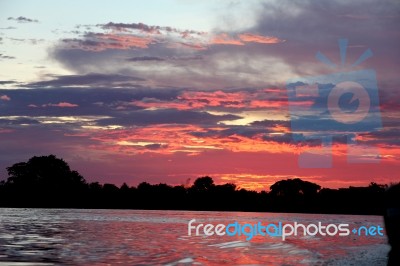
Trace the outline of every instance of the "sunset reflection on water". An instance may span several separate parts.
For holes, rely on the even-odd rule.
[[[364,236],[350,235],[345,237],[293,236],[282,242],[281,237],[256,236],[250,241],[246,241],[244,236],[188,236],[187,222],[196,218],[196,223],[227,224],[237,221],[241,223],[266,223],[291,222],[314,223],[320,221],[324,223],[349,223],[350,227],[364,225],[383,225],[383,219],[377,216],[322,215],[306,214],[258,213],[167,211],[119,210],[83,210],[61,209],[0,209],[0,265],[11,265],[16,262],[37,263],[45,263],[42,265],[63,264],[74,265],[78,264],[91,265],[117,264],[132,265],[347,265],[385,265],[388,248],[385,236]]]

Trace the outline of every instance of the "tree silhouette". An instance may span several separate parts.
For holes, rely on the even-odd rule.
[[[270,187],[272,195],[278,196],[293,197],[299,196],[302,195],[309,196],[317,194],[317,193],[321,188],[320,186],[314,183],[308,181],[304,181],[298,178],[294,179],[292,179],[282,180],[275,183]]]
[[[206,177],[201,177],[196,179],[192,187],[193,189],[194,190],[200,192],[204,192],[208,191],[214,186],[214,182],[212,178],[208,176],[204,176]]]
[[[297,178],[293,179],[282,180],[277,182],[270,187],[271,190],[270,193],[274,202],[274,206],[276,207],[278,211],[294,211],[298,210],[308,212],[314,210],[315,204],[313,204],[316,198],[318,192],[321,188],[320,186],[314,183],[306,181]]]
[[[64,160],[60,159],[53,155],[48,155],[50,156],[33,157],[26,162],[17,163],[10,167],[7,167],[7,171],[9,176],[5,184],[21,187],[41,187],[55,189],[61,187],[74,187],[86,184],[86,182],[82,176],[76,171],[72,171],[69,166]]]
[[[63,160],[58,158],[54,155],[47,156],[33,157],[26,162],[20,162],[6,168],[9,176],[4,185],[10,193],[10,197],[18,204],[29,201],[29,204],[38,205],[44,204],[50,206],[53,204],[58,205],[61,201],[63,206],[78,204],[87,187],[85,179],[76,171],[71,170],[68,164]]]
[[[113,184],[101,184],[97,182],[87,184],[85,180],[78,172],[71,170],[67,163],[53,155],[33,157],[26,162],[17,163],[7,168],[8,176],[7,181],[0,181],[0,207],[36,207],[77,208],[98,208],[157,209],[232,211],[261,211],[323,213],[372,214],[383,214],[384,197],[387,186],[373,183],[366,187],[353,187],[334,189],[322,188],[318,185],[298,178],[278,181],[271,186],[269,192],[265,191],[260,192],[237,188],[234,183],[216,184],[210,176],[204,176],[196,179],[192,186],[185,185],[173,186],[164,183],[154,184],[143,182],[136,187],[124,183],[119,187]]]

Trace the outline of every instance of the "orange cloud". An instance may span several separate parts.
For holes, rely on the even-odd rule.
[[[148,152],[162,154],[185,153],[189,155],[196,155],[206,151],[215,150],[223,150],[235,152],[257,152],[280,153],[299,153],[308,147],[298,147],[289,143],[281,143],[263,140],[263,134],[251,137],[240,136],[235,134],[223,137],[217,136],[206,136],[202,137],[194,136],[193,133],[205,133],[210,130],[217,131],[221,131],[225,129],[221,127],[209,128],[205,129],[199,126],[191,125],[177,125],[162,124],[158,125],[154,125],[138,128],[124,129],[106,130],[100,131],[96,129],[90,130],[85,133],[89,133],[91,139],[99,141],[100,145],[92,147],[101,150],[107,150],[127,154],[140,154]],[[157,144],[159,148],[155,149],[153,144]]]
[[[245,34],[239,34],[239,39],[244,42],[251,42],[267,44],[273,44],[282,42],[285,40],[282,40],[276,37],[270,36],[265,36],[247,33],[243,33]]]
[[[102,51],[108,49],[113,49],[148,48],[151,43],[165,44],[167,48],[176,49],[187,48],[185,49],[204,50],[213,45],[231,45],[242,46],[249,42],[264,44],[273,44],[285,41],[273,36],[265,36],[248,33],[235,34],[221,33],[214,33],[201,32],[190,30],[181,30],[169,27],[151,26],[140,23],[125,24],[125,23],[111,23],[99,25],[104,31],[103,33],[89,32],[84,35],[83,38],[63,39],[64,43],[71,45],[74,48],[79,48],[84,50],[97,51]]]
[[[230,36],[226,33],[222,33],[217,35],[212,39],[210,43],[213,44],[234,45],[241,45],[239,46],[245,45],[246,42],[251,42],[265,44],[274,44],[279,43],[285,41],[273,36],[265,36],[248,33],[239,34],[236,38]]]
[[[102,39],[106,41],[109,45],[113,45],[118,46],[123,49],[127,49],[132,47],[147,48],[148,46],[153,40],[152,38],[135,36],[131,35],[125,35],[117,34],[119,35],[108,34],[104,34],[106,35],[101,35],[100,41]]]
[[[244,45],[244,43],[239,40],[236,40],[231,37],[227,34],[226,33],[222,33],[217,35],[211,40],[211,44],[216,44],[233,45]]]
[[[171,43],[166,47],[174,49],[179,48],[177,49],[183,48],[197,50],[206,50],[207,48],[208,47],[204,44],[200,42],[178,42],[174,43]]]

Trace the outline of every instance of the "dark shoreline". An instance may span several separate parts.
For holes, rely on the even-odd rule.
[[[172,186],[164,183],[157,184],[141,183],[136,187],[125,184],[119,187],[113,184],[88,183],[78,172],[71,170],[67,163],[53,155],[33,157],[27,162],[17,163],[7,169],[9,176],[7,180],[0,182],[0,207],[19,208],[64,208],[97,209],[172,210],[201,211],[216,211],[294,213],[367,215],[384,215],[385,210],[388,186],[371,182],[368,187],[352,187],[335,189],[323,188],[318,184],[296,178],[277,181],[270,187],[270,191],[255,191],[238,188],[234,183],[229,183],[217,185],[211,177],[207,176],[197,178],[191,186],[187,185]]]

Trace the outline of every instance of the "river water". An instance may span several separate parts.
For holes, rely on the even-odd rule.
[[[247,242],[244,235],[238,236],[198,235],[188,236],[188,222],[192,219],[196,219],[195,225],[202,223],[218,224],[241,223],[292,223],[296,222],[307,224],[321,222],[325,224],[333,224],[348,223],[350,229],[362,226],[383,226],[383,218],[378,216],[329,215],[301,214],[224,212],[162,211],[128,210],[41,209],[22,209],[0,208],[0,265],[185,265],[375,265],[385,265],[388,248],[386,236],[369,236],[353,234],[346,236],[305,236],[301,234],[289,237],[284,241],[279,237],[257,235]]]

